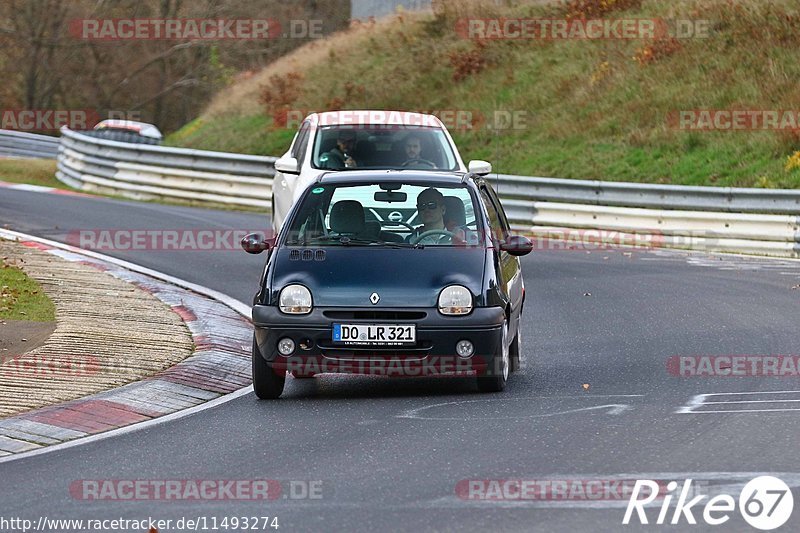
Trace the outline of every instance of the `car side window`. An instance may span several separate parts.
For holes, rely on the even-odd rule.
[[[489,218],[489,223],[492,236],[497,239],[504,239],[504,230],[500,215],[497,210],[488,192],[485,187],[481,187],[480,190],[481,197]]]
[[[291,155],[298,161],[298,165],[301,167],[306,153],[311,129],[309,122],[304,122],[301,127],[298,133],[298,136],[293,146]]]
[[[508,220],[498,196],[492,187],[486,182],[485,187],[487,192],[492,201],[492,202],[495,207],[504,235],[510,233],[511,229]]]

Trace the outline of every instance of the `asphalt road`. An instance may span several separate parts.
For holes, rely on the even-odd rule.
[[[2,517],[99,519],[152,517],[162,519],[206,517],[210,531],[211,517],[278,516],[281,531],[335,530],[546,531],[606,531],[659,529],[655,526],[622,526],[626,501],[475,501],[462,498],[456,488],[462,480],[513,479],[683,479],[691,477],[710,486],[741,483],[758,474],[773,473],[791,485],[798,501],[800,420],[800,393],[736,395],[743,392],[800,391],[797,377],[676,377],[667,372],[667,360],[676,355],[799,354],[800,334],[798,323],[800,263],[660,251],[541,251],[523,259],[527,298],[523,345],[525,365],[503,394],[479,395],[469,380],[440,378],[394,379],[331,376],[289,381],[282,400],[259,403],[252,394],[170,423],[65,450],[0,465]],[[0,190],[0,225],[63,242],[73,230],[109,228],[251,228],[264,226],[265,218],[257,215],[15,191]],[[71,497],[69,487],[74,480],[139,479],[247,480],[259,478],[299,482],[321,481],[322,499],[283,499],[272,501],[88,501]],[[140,251],[109,254],[221,291],[246,303],[251,300],[264,260],[240,252]],[[724,526],[689,526],[684,519],[677,530],[748,531],[749,527],[736,511]],[[692,402],[716,400],[736,402],[696,408],[704,413],[679,412]],[[783,530],[800,528],[800,509],[796,511]],[[658,510],[647,512],[653,522]]]

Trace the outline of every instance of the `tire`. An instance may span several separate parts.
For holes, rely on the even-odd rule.
[[[500,392],[504,390],[509,376],[511,363],[510,348],[507,341],[508,333],[508,320],[503,322],[500,353],[494,354],[492,361],[492,366],[487,372],[491,375],[477,378],[477,386],[480,391],[489,393],[494,392]],[[494,362],[499,361],[499,371],[496,371],[494,367],[498,365]]]
[[[315,374],[302,374],[297,372],[293,372],[291,373],[294,379],[313,379],[315,376]]]
[[[283,391],[286,379],[285,374],[279,376],[266,362],[261,355],[254,336],[253,340],[252,357],[252,374],[254,391],[257,397],[262,400],[279,398]]]

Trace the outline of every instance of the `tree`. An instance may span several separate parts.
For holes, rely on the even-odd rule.
[[[286,27],[292,19],[321,20],[324,35],[348,26],[351,8],[350,0],[192,0],[115,0],[6,0],[0,4],[0,72],[5,82],[0,92],[1,108],[52,109],[93,109],[102,118],[110,112],[128,112],[132,117],[155,123],[165,131],[174,130],[198,115],[211,96],[224,87],[238,71],[255,70],[307,41],[303,39],[280,38],[261,41],[239,40],[94,40],[80,37],[80,20],[145,18],[176,19],[237,19],[276,18]]]

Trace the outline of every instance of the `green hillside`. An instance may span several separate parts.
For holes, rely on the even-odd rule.
[[[507,2],[500,8],[493,2],[446,2],[433,14],[401,14],[389,20],[359,26],[301,48],[248,79],[239,81],[219,94],[201,117],[170,136],[168,143],[179,146],[280,156],[286,150],[295,130],[280,124],[284,110],[379,109],[470,112],[473,129],[450,128],[465,159],[489,159],[498,172],[540,176],[728,186],[800,187],[800,155],[788,159],[800,149],[800,132],[796,129],[691,131],[670,118],[682,110],[800,110],[800,30],[800,14],[797,1],[739,0],[571,0],[565,3]],[[614,39],[493,39],[482,40],[463,38],[463,19],[479,17],[565,18],[582,16],[621,19],[656,18],[707,22],[708,30],[704,38]],[[517,124],[497,129],[496,116],[516,116]]]

